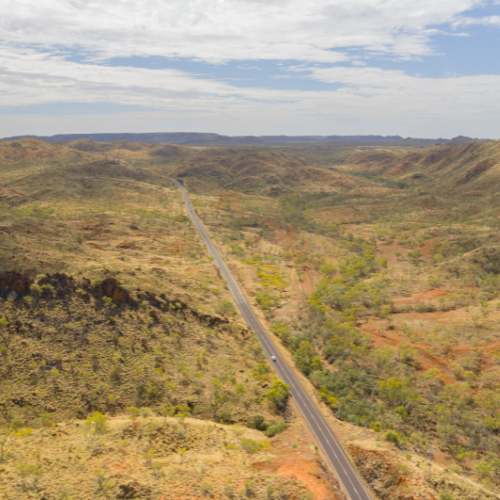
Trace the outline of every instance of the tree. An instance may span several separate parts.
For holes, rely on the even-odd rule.
[[[104,433],[107,429],[107,423],[108,417],[104,415],[98,411],[94,411],[92,416],[87,417],[86,425],[96,434],[100,433]]]
[[[336,273],[336,269],[334,265],[330,263],[326,262],[321,266],[320,271],[323,274],[330,276]]]
[[[279,302],[279,298],[275,295],[264,292],[257,292],[256,295],[256,299],[262,310],[268,310],[274,307],[276,307]]]
[[[271,327],[271,331],[281,339],[285,344],[286,346],[288,340],[291,335],[290,329],[289,328],[287,324],[282,322],[275,322]]]
[[[278,409],[283,410],[287,403],[288,399],[290,395],[290,386],[284,382],[278,380],[273,383],[273,388],[265,394],[265,397],[277,407]]]
[[[308,341],[302,341],[299,346],[293,357],[293,359],[296,365],[304,374],[309,375],[311,371],[311,363],[315,357],[315,353],[312,347]]]
[[[167,417],[172,417],[174,416],[176,411],[175,406],[174,406],[170,403],[166,404],[161,404],[157,410],[160,416],[164,418],[164,424],[165,426],[166,422]]]
[[[497,482],[500,475],[500,460],[495,455],[489,454],[484,458],[476,465],[476,469],[478,473],[479,477],[482,481],[495,479],[495,482]]]
[[[395,406],[407,408],[411,404],[418,400],[419,396],[416,390],[411,386],[409,377],[405,377],[402,379],[396,376],[390,378],[385,381],[380,381],[379,383],[381,390],[381,397],[387,400]]]
[[[323,365],[321,360],[319,357],[315,357],[311,360],[310,367],[311,372],[317,371],[321,371],[323,369]]]

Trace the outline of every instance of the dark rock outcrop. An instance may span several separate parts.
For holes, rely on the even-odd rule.
[[[142,485],[136,481],[134,481],[127,484],[123,484],[119,485],[119,491],[117,494],[116,498],[122,500],[130,500],[138,498],[150,498],[151,490],[149,487]]]
[[[10,272],[5,272],[0,274],[0,297],[4,298],[9,296],[15,299],[23,296],[29,293],[30,289],[30,285],[34,282],[29,277],[29,276],[20,272],[12,271]]]
[[[228,318],[215,314],[204,313],[193,308],[186,303],[178,299],[168,299],[165,294],[157,295],[152,292],[139,290],[129,291],[120,284],[118,280],[112,277],[107,277],[98,285],[92,284],[89,279],[83,278],[77,281],[74,277],[61,273],[56,273],[52,275],[47,275],[38,280],[36,290],[29,289],[34,282],[25,274],[18,272],[5,272],[0,274],[0,298],[10,296],[15,300],[32,293],[37,296],[44,298],[55,298],[62,299],[78,291],[84,300],[89,301],[92,296],[96,299],[109,298],[117,305],[125,305],[135,308],[146,305],[148,309],[148,313],[155,321],[159,321],[159,310],[171,310],[190,315],[210,327],[230,327],[232,323]],[[243,328],[239,334],[246,339],[250,334],[249,328]]]
[[[131,297],[129,292],[123,287],[119,283],[115,278],[110,277],[103,280],[102,282],[95,290],[100,297],[106,296],[112,299],[116,303],[125,303],[131,306],[135,307],[138,305],[136,300]]]

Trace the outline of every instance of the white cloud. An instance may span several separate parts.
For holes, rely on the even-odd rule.
[[[290,59],[331,63],[345,60],[346,56],[337,49],[352,46],[391,53],[402,57],[429,54],[427,26],[451,21],[468,9],[481,4],[482,0],[372,0],[167,0],[18,0],[0,3],[0,33],[5,43],[36,45],[43,48],[72,47],[91,51],[104,58],[136,55],[143,56],[154,55],[189,58],[213,62],[250,59]]]
[[[291,68],[303,77],[342,85],[338,90],[312,91],[237,88],[224,82],[200,79],[181,71],[83,65],[26,49],[16,49],[0,56],[0,106],[15,106],[48,102],[109,102],[155,108],[156,112],[127,113],[111,116],[90,117],[4,116],[0,123],[0,136],[28,133],[46,134],[62,132],[182,130],[215,131],[232,135],[277,133],[312,134],[356,134],[369,133],[432,137],[463,134],[490,137],[496,133],[500,111],[500,76],[485,75],[436,79],[410,76],[401,71],[388,71],[367,67],[342,67],[324,68],[303,66]]]
[[[463,17],[456,20],[451,24],[455,27],[460,27],[478,25],[500,27],[500,16],[486,16],[484,17],[475,18],[469,17]]]
[[[158,109],[153,113],[123,113],[118,116],[53,117],[5,116],[0,122],[0,137],[20,133],[92,132],[99,126],[101,131],[205,130],[231,134],[303,133],[342,134],[374,133],[431,136],[464,134],[491,137],[500,111],[500,76],[453,77],[438,79],[412,77],[401,71],[386,71],[365,66],[363,57],[375,52],[398,59],[419,58],[432,53],[428,38],[437,31],[428,27],[445,23],[458,27],[473,24],[463,14],[469,9],[484,4],[481,0],[272,0],[17,0],[10,3],[0,1],[0,107],[27,106],[31,104],[66,102],[109,102]],[[172,69],[148,69],[106,66],[105,62],[109,57],[160,56],[168,58],[188,58],[215,63],[248,61],[243,67],[252,68],[255,60],[296,60],[300,63],[288,70],[305,78],[343,85],[339,90],[310,91],[239,88],[226,82]],[[91,53],[93,64],[81,64],[67,58],[70,48],[78,56]],[[323,67],[338,62],[353,62],[343,67]],[[493,16],[480,22],[495,25]],[[354,57],[346,48],[360,48]]]
[[[181,100],[185,103],[195,100],[198,104],[232,96],[236,89],[218,81],[198,79],[183,72],[171,69],[156,70],[126,67],[112,67],[93,64],[80,64],[37,52],[31,49],[13,49],[0,51],[0,106],[24,106],[32,104],[60,102],[109,102],[165,108],[171,105],[177,105]]]

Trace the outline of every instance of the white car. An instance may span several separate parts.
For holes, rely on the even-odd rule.
[[[271,359],[273,362],[277,362],[277,358],[273,355],[272,354]]]

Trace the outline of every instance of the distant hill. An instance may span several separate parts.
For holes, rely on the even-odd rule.
[[[19,139],[25,137],[34,137],[49,142],[55,142],[62,143],[84,139],[99,142],[104,142],[127,141],[152,143],[187,144],[197,144],[214,143],[223,140],[230,139],[229,137],[208,133],[141,133],[137,134],[131,133],[105,133],[101,134],[61,134],[48,137],[28,136],[20,136],[9,138],[7,140]]]
[[[403,145],[416,146],[414,145],[430,146],[448,141],[445,139],[431,139],[405,138],[398,136],[363,135],[347,136],[333,135],[331,136],[263,136],[259,138],[268,143],[336,143],[349,144],[353,143],[358,144],[372,144]],[[470,139],[471,142],[476,139]]]
[[[0,166],[12,165],[39,164],[66,164],[72,162],[89,161],[94,158],[84,150],[79,151],[56,144],[50,144],[41,140],[32,138],[27,138],[19,141],[0,141]]]
[[[382,148],[356,153],[345,161],[349,168],[344,168],[347,172],[360,174],[368,178],[383,177],[407,186],[418,186],[422,192],[430,192],[440,195],[455,196],[467,193],[472,196],[481,196],[488,193],[497,193],[500,182],[500,141],[487,141],[466,142],[462,136],[454,140],[432,148],[411,150],[404,153]]]
[[[233,137],[210,133],[188,133],[179,132],[175,133],[114,133],[92,134],[61,134],[48,137],[38,136],[16,136],[5,139],[10,140],[15,140],[28,137],[35,138],[50,142],[63,143],[84,139],[99,142],[105,142],[126,141],[152,143],[164,143],[182,145],[217,146],[257,145],[278,144],[329,143],[352,144],[373,144],[419,146],[430,146],[442,143],[451,142],[455,144],[461,144],[480,141],[479,140],[461,136],[455,138],[450,141],[446,139],[432,139],[404,138],[400,136],[359,135],[353,136],[341,136],[337,135],[327,136],[237,136]]]
[[[367,180],[345,174],[337,171],[311,167],[307,162],[289,151],[256,149],[248,150],[233,148],[213,148],[199,151],[197,155],[180,162],[177,167],[172,173],[174,177],[189,179],[190,186],[196,186],[202,191],[213,191],[220,188],[242,192],[248,194],[261,194],[273,197],[292,194],[299,192],[317,192],[321,191],[336,192],[357,187],[370,187],[373,183]]]

